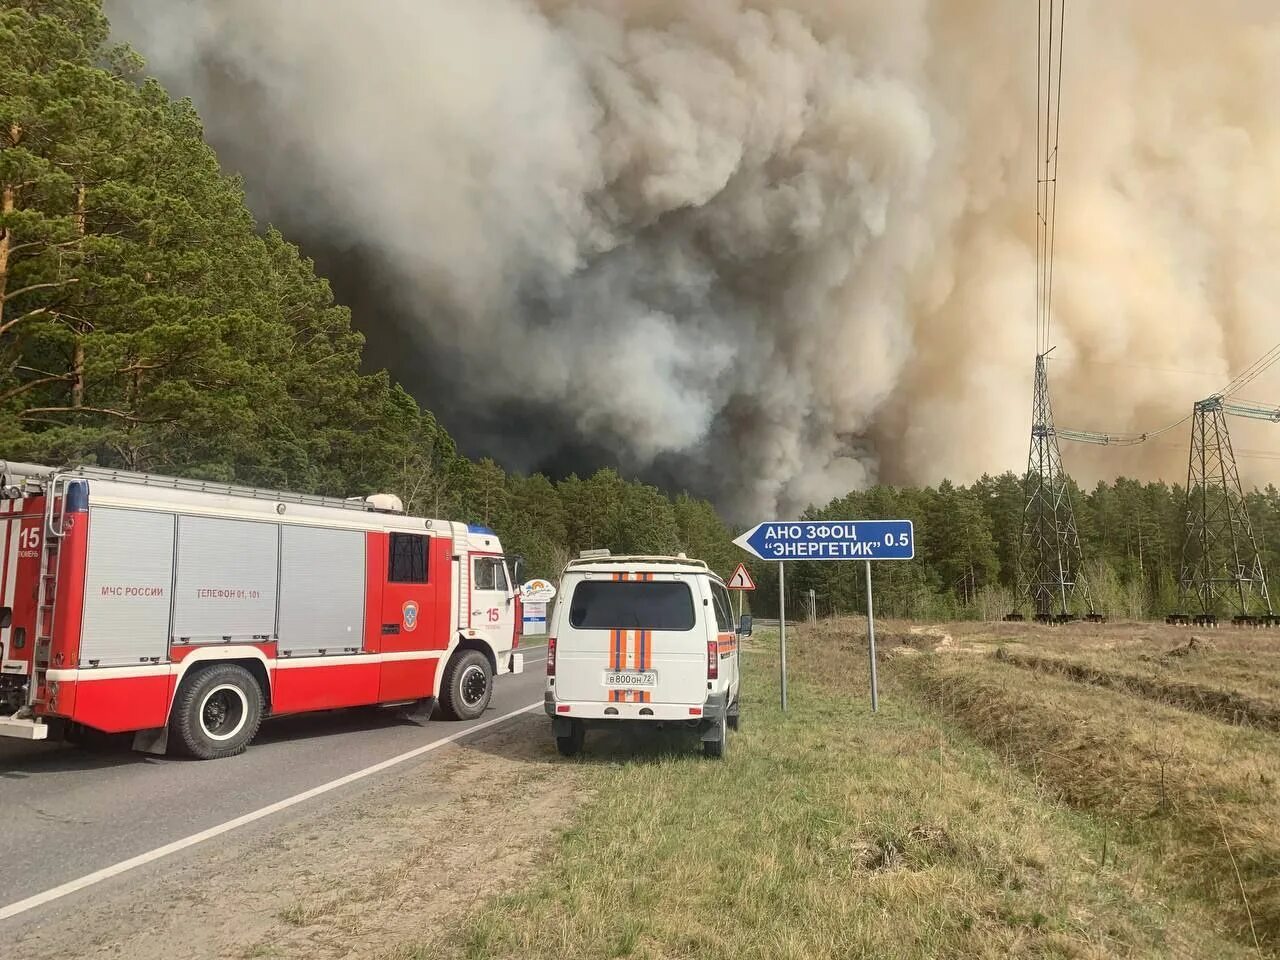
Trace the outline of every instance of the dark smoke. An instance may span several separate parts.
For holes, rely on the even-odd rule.
[[[327,0],[117,0],[108,11],[174,93],[193,95],[226,166],[245,175],[254,209],[304,242],[370,339],[372,361],[388,366],[476,454],[491,454],[512,469],[587,470],[604,463],[711,496],[735,517],[792,511],[874,481],[927,482],[1019,467],[1025,455],[1033,345],[1035,10],[1013,0],[852,0],[467,0]],[[1265,0],[1202,5],[1072,3],[1066,54],[1058,217],[1054,387],[1060,421],[1075,427],[1134,431],[1169,422],[1279,338],[1280,261],[1280,27]],[[1180,478],[1182,435],[1170,444],[1127,452],[1068,449],[1068,467],[1083,479],[1122,472]],[[1275,437],[1243,428],[1242,447],[1275,446]]]

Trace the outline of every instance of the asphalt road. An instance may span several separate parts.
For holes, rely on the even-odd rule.
[[[407,721],[387,712],[340,711],[286,717],[266,722],[252,746],[239,757],[207,762],[154,757],[123,750],[94,751],[61,745],[0,740],[0,909],[48,890],[405,753],[462,732],[542,699],[545,647],[526,648],[525,673],[499,677],[490,708],[482,718],[471,723]],[[270,815],[284,823],[335,794],[327,794]],[[344,795],[375,788],[381,772],[338,788]],[[0,922],[0,927],[36,920],[51,904]],[[390,769],[397,773],[432,761],[428,752]],[[73,906],[75,898],[93,895],[91,886],[57,902],[60,907]],[[163,859],[136,869],[135,873],[163,868]]]

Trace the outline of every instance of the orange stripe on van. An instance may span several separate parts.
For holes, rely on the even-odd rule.
[[[620,669],[622,637],[622,631],[616,629],[611,631],[610,669],[615,670]],[[618,698],[619,691],[612,689],[609,693],[609,698],[610,702],[618,702]]]
[[[642,630],[635,630],[635,646],[636,668],[639,672],[645,670],[644,651],[644,645],[646,636],[646,632]],[[635,702],[640,703],[645,702],[646,694],[644,691],[636,690]]]
[[[632,631],[624,631],[623,665],[622,669],[629,671],[633,669],[633,656],[632,641],[633,643]],[[624,689],[622,697],[623,702],[632,703],[633,691]]]
[[[611,637],[610,670],[645,671],[650,669],[652,661],[651,634],[646,630],[612,630]],[[611,690],[609,698],[610,702],[651,703],[652,695],[648,691],[634,690]],[[654,578],[653,572],[642,572],[632,573],[621,571],[612,573],[612,580],[616,582],[652,582]]]

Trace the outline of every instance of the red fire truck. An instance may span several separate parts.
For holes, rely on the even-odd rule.
[[[397,497],[384,494],[347,500],[92,468],[61,469],[0,461],[0,735],[30,739],[95,731],[134,734],[134,748],[158,753],[173,748],[204,760],[232,755],[245,749],[265,717],[364,705],[404,704],[463,720],[478,717],[489,704],[494,674],[523,670],[523,657],[515,651],[521,617],[514,573],[495,533],[485,527],[406,516]]]

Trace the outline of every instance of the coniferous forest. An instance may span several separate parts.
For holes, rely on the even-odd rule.
[[[916,563],[882,563],[875,567],[876,610],[891,616],[922,618],[999,618],[1013,609],[1024,502],[1022,479],[1011,472],[982,478],[967,487],[946,483],[923,489],[879,487],[851,493],[805,515],[814,519],[879,518],[906,517],[914,521],[917,544]],[[1162,617],[1178,608],[1178,580],[1185,529],[1185,494],[1182,486],[1121,478],[1086,491],[1070,485],[1085,560],[1084,569],[1098,611],[1114,618]],[[812,588],[820,613],[862,610],[865,591],[861,563],[794,563],[788,571],[788,601],[799,616]],[[1270,486],[1246,493],[1246,502],[1267,574],[1280,573],[1280,490]],[[776,601],[776,575],[761,569],[759,600]]]
[[[253,222],[239,182],[223,174],[190,102],[172,100],[128,48],[112,46],[99,0],[5,0],[0,18],[0,457],[56,464],[86,463],[342,496],[388,490],[400,493],[411,513],[488,523],[500,529],[508,549],[526,555],[530,573],[551,575],[573,550],[605,544],[619,550],[727,556],[727,531],[709,504],[626,480],[606,469],[587,479],[507,476],[493,461],[468,462],[446,431],[384,372],[369,372],[362,363],[363,338],[308,259],[275,230]]]
[[[0,9],[0,457],[49,463],[89,463],[337,495],[395,490],[414,513],[488,523],[498,529],[510,551],[525,555],[528,574],[551,575],[577,550],[602,546],[625,552],[689,552],[727,574],[743,555],[730,542],[731,532],[709,503],[683,494],[673,496],[604,468],[589,478],[509,475],[493,460],[467,461],[444,428],[387,374],[362,363],[363,338],[312,263],[272,227],[254,222],[239,182],[223,174],[190,102],[172,100],[130,49],[111,45],[99,0],[7,0]],[[1021,480],[1009,472],[965,486],[857,491],[807,514],[814,518],[908,517],[916,521],[918,561],[878,567],[877,603],[888,616],[999,616],[1012,608],[1022,507]],[[1156,616],[1174,608],[1183,529],[1182,492],[1177,486],[1121,480],[1074,496],[1090,582],[1099,608],[1112,616]],[[863,606],[860,565],[800,563],[789,580],[794,605],[814,590],[820,612],[850,612]],[[1248,498],[1267,569],[1280,572],[1280,492],[1271,487]],[[757,609],[772,608],[777,584],[767,565],[756,563]]]

